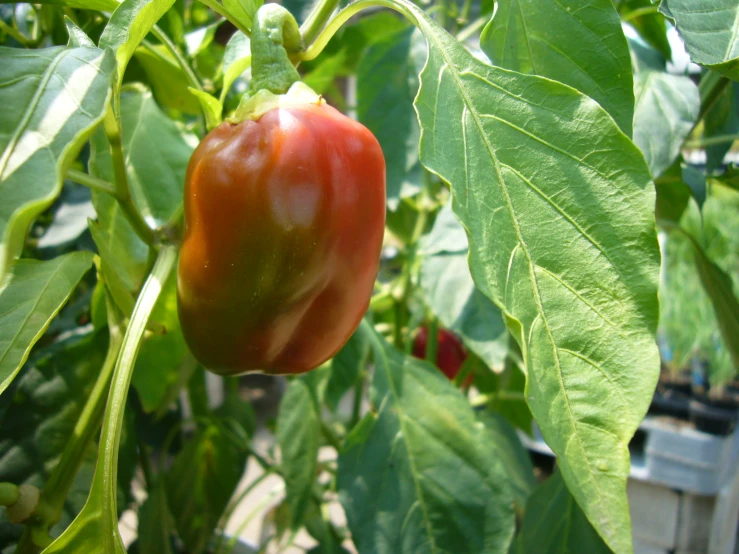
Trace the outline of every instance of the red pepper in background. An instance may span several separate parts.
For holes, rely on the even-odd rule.
[[[439,328],[437,334],[436,366],[451,380],[455,379],[467,357],[467,353],[462,342],[457,335],[447,329]],[[428,342],[428,328],[425,326],[420,328],[414,340],[412,355],[418,358],[425,359]],[[474,378],[471,374],[465,381],[463,385],[465,388],[469,386]]]

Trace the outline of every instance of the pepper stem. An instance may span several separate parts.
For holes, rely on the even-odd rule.
[[[300,80],[300,75],[289,58],[303,51],[303,44],[298,24],[292,15],[283,7],[274,3],[263,4],[256,13],[251,35],[252,79],[250,86],[250,96],[265,89],[275,94],[284,94],[293,83]]]

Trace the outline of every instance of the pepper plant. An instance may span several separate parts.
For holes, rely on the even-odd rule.
[[[739,6],[732,0],[497,0],[354,0],[285,0],[283,7],[254,0],[43,0],[34,4],[0,3],[0,484],[0,550],[19,553],[231,553],[238,539],[224,532],[239,503],[250,503],[258,514],[268,500],[251,495],[259,481],[236,490],[250,459],[285,484],[260,551],[288,552],[301,530],[313,537],[312,553],[453,553],[633,552],[628,500],[629,442],[649,407],[661,365],[656,341],[660,274],[659,231],[686,241],[710,305],[721,350],[739,367],[738,271],[727,254],[736,243],[737,169],[721,163],[739,131]],[[294,176],[269,203],[260,195],[275,182],[259,175],[264,167],[236,148],[221,148],[217,134],[250,118],[252,129],[290,113],[285,91],[296,82],[311,101],[353,116],[375,136],[385,157],[385,208],[347,200],[359,183],[377,183],[375,168],[351,158],[353,121],[342,123],[315,145],[316,156],[334,153],[313,168],[294,136],[280,149],[271,137],[262,141]],[[252,445],[256,418],[236,376],[224,377],[222,403],[210,402],[202,361],[233,366],[220,345],[248,320],[264,328],[299,329],[291,344],[310,349],[334,333],[341,339],[289,379],[273,426],[275,446],[261,452]],[[307,325],[283,304],[309,285],[294,273],[291,258],[312,249],[312,238],[357,245],[365,273],[379,271],[371,293],[347,270]],[[222,241],[183,247],[178,284],[176,268],[184,236],[201,213],[183,206],[186,179],[195,204],[194,170],[237,166],[254,188],[242,204],[219,197],[220,180],[204,181],[219,206]],[[343,208],[312,221],[308,231],[266,222],[298,219],[318,201],[307,183],[331,183],[333,172],[341,177],[332,193]],[[532,433],[533,420],[557,459],[552,476],[536,474],[519,437]],[[464,363],[448,377],[436,367],[439,331],[452,332],[464,342]],[[700,73],[699,79],[667,70],[676,31]],[[226,282],[203,277],[199,289],[182,288],[215,263],[243,271]],[[123,544],[118,519],[129,508],[139,516],[135,542]],[[242,251],[231,244],[228,227],[265,230]],[[178,303],[212,294],[221,307],[178,312]],[[191,155],[207,134],[219,156],[202,166]],[[266,288],[281,292],[253,313],[243,302]],[[694,168],[681,155],[693,147],[706,148],[707,165]],[[228,343],[246,351],[263,348],[255,331]],[[332,519],[328,506],[338,498],[347,520]],[[286,373],[265,358],[257,366],[271,373]],[[412,352],[421,331],[426,352]],[[384,231],[381,259],[372,246]]]

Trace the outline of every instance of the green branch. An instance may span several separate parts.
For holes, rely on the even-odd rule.
[[[187,61],[177,47],[161,29],[155,24],[150,31],[172,55],[180,66],[186,76],[188,81],[192,87],[199,91],[203,90],[202,85]]]
[[[110,146],[112,162],[115,180],[115,196],[126,217],[136,233],[147,245],[152,246],[155,241],[154,232],[147,224],[134,204],[128,181],[122,145],[121,128],[119,116],[114,114],[114,110],[109,109],[104,119],[104,130]]]
[[[303,40],[306,45],[310,45],[318,37],[338,5],[340,0],[321,0],[311,12],[306,20],[301,27],[300,30]]]
[[[108,182],[78,170],[70,169],[66,173],[66,178],[77,183],[96,191],[106,193],[112,196],[116,197],[116,191],[115,186]]]

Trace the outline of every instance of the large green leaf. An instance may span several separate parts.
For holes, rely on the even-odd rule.
[[[739,81],[739,14],[739,4],[734,0],[663,0],[660,6],[660,11],[674,21],[676,27],[693,62],[713,68],[733,80]]]
[[[537,489],[529,500],[517,542],[517,552],[524,554],[534,553],[539,554],[611,554],[611,550],[598,535],[579,507],[565,485],[560,473],[556,472]]]
[[[632,552],[626,484],[630,466],[628,444],[649,406],[658,375],[659,359],[654,339],[658,313],[657,295],[659,256],[654,219],[654,189],[641,153],[597,103],[567,86],[540,77],[524,75],[486,65],[477,60],[417,7],[402,1],[401,5],[417,20],[429,43],[429,59],[421,75],[421,88],[415,102],[422,128],[421,161],[451,185],[454,211],[469,233],[472,275],[478,287],[503,309],[508,326],[521,346],[527,371],[526,398],[547,442],[557,455],[565,480],[587,517],[615,552]]]
[[[277,423],[277,441],[280,447],[282,462],[281,467],[286,486],[288,505],[289,503],[293,529],[299,528],[311,496],[316,475],[318,451],[320,443],[320,414],[317,405],[312,397],[309,387],[302,379],[295,379],[290,382],[286,393],[281,402]]]
[[[447,204],[438,214],[431,232],[423,239],[422,248],[423,253],[421,282],[428,304],[443,325],[459,334],[468,348],[477,354],[487,366],[498,371],[502,370],[507,350],[508,333],[500,309],[487,297],[475,287],[468,265],[468,240],[463,228],[453,215],[451,205]]]
[[[620,20],[611,0],[540,0],[536,2],[521,0],[500,0],[493,18],[483,31],[480,45],[495,65],[513,70],[547,77],[569,85],[596,100],[607,110],[627,135],[631,136],[634,104],[633,84],[628,45],[621,29]]]
[[[536,486],[536,481],[529,453],[523,445],[514,428],[501,414],[486,410],[477,412],[476,418],[485,428],[488,434],[487,440],[491,440],[496,445],[504,466],[508,474],[517,513],[523,514],[526,506],[526,502]]]
[[[409,27],[369,45],[357,68],[357,117],[377,138],[383,150],[387,168],[387,189],[388,207],[396,209],[400,197],[417,191],[419,187],[408,180],[409,175],[418,162],[418,150],[419,130],[412,104],[413,96],[417,87],[417,75],[422,63],[422,59],[415,63],[413,46],[419,42],[413,40],[415,30]],[[420,57],[425,54],[421,48]]]
[[[634,141],[641,149],[649,165],[651,173],[655,178],[661,175],[677,158],[684,141],[696,122],[700,105],[698,88],[690,78],[654,71],[644,71],[637,74],[635,79],[636,105],[634,116]]]
[[[16,262],[0,287],[0,394],[6,389],[28,357],[33,346],[65,303],[82,277],[91,267],[93,255],[89,252],[75,252],[44,262],[33,260],[20,260]]]
[[[0,167],[0,196],[4,199],[0,204],[0,279],[5,275],[12,260],[21,253],[29,224],[36,216],[49,207],[61,190],[65,170],[104,113],[109,96],[110,78],[115,65],[112,55],[96,48],[85,47],[68,49],[61,47],[37,50],[26,50],[0,47]]]
[[[198,100],[189,89],[191,84],[182,68],[162,46],[151,46],[149,47],[140,47],[135,50],[135,58],[143,67],[158,104],[166,108],[177,110],[187,114],[200,115],[200,106]]]
[[[114,51],[117,64],[117,78],[116,82],[119,88],[128,63],[139,45],[159,19],[171,8],[175,0],[123,0],[114,11],[100,38],[99,43],[100,48],[110,48]]]
[[[186,168],[196,139],[184,131],[163,113],[154,100],[150,91],[139,86],[123,89],[120,102],[123,133],[122,139],[128,179],[136,206],[150,225],[157,225],[168,221],[180,207],[182,201]],[[92,140],[93,154],[90,161],[91,172],[112,183],[114,178],[109,148],[103,132],[97,132]],[[104,193],[95,193],[96,207],[105,231],[115,229],[118,233],[123,233],[117,224],[130,227],[127,221],[123,222],[120,208],[111,208],[109,215],[116,218],[117,222],[102,221],[101,210],[107,214],[109,208],[97,205]]]
[[[353,431],[339,457],[337,480],[340,500],[345,510],[354,543],[362,554],[378,554],[460,552],[471,554],[505,552],[513,534],[512,495],[498,450],[481,426],[476,425],[474,414],[464,396],[434,366],[405,355],[388,344],[365,322],[362,329],[371,342],[375,363],[375,371],[371,391],[373,409]]]

